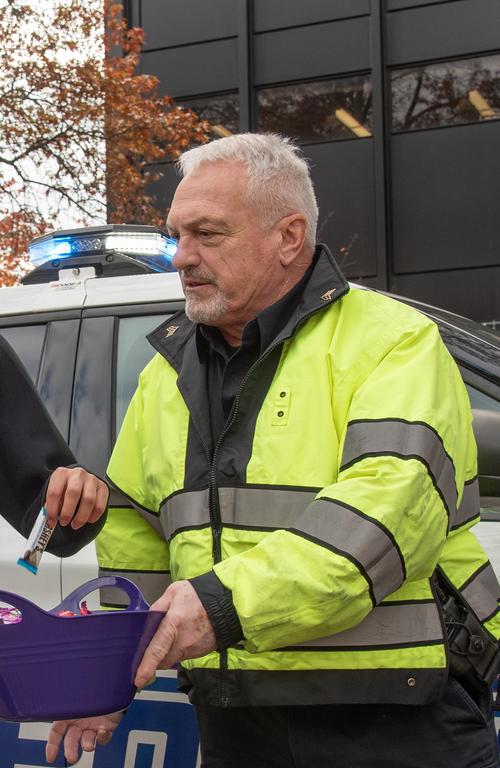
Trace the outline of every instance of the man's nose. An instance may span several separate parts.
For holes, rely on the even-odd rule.
[[[194,238],[187,236],[181,236],[177,242],[177,249],[172,261],[173,266],[178,270],[186,269],[186,267],[199,264],[200,259],[198,255]]]

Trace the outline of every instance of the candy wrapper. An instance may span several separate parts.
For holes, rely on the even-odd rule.
[[[48,525],[46,508],[43,506],[40,511],[28,541],[28,547],[22,556],[16,562],[34,574],[37,574],[41,558],[48,544],[54,529]]]
[[[79,607],[79,614],[77,614],[70,610],[65,609],[57,612],[57,615],[61,617],[72,617],[76,615],[89,615],[92,613],[88,608],[86,601],[82,601]]]
[[[20,610],[12,607],[8,607],[0,606],[0,625],[5,624],[11,624],[20,623],[22,620],[22,615]]]

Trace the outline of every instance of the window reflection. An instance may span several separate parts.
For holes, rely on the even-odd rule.
[[[229,94],[218,94],[211,96],[195,97],[184,100],[177,100],[178,106],[191,109],[196,113],[201,120],[205,120],[209,122],[211,127],[210,129],[214,138],[228,136],[239,132],[239,99],[236,93]]]
[[[362,138],[371,136],[371,106],[372,102],[371,81],[366,75],[356,77],[296,84],[260,89],[258,93],[258,130],[282,133],[304,143],[353,138]]]
[[[500,118],[500,55],[440,63],[412,69],[392,71],[392,100],[393,130],[400,131],[431,128],[440,126],[483,121]]]

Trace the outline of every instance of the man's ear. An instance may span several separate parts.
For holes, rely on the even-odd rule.
[[[279,222],[280,238],[280,245],[279,249],[280,257],[280,261],[283,267],[287,267],[303,252],[307,231],[307,224],[304,214],[296,213],[285,217]]]

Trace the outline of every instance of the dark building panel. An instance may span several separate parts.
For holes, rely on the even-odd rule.
[[[394,135],[392,139],[392,183],[394,271],[400,273],[498,264],[500,249],[500,218],[498,214],[498,201],[500,197],[500,177],[498,159],[500,155],[500,121],[436,130]]]
[[[457,270],[442,272],[425,273],[418,275],[402,275],[394,276],[391,287],[391,291],[398,294],[420,300],[426,303],[441,307],[482,322],[500,319],[500,265],[488,268],[469,270]]]
[[[163,163],[153,167],[152,170],[161,172],[162,176],[159,180],[151,184],[149,188],[152,194],[156,198],[158,209],[165,212],[165,217],[167,214],[167,209],[170,207],[176,188],[180,181],[180,176],[177,174],[174,163]]]
[[[311,162],[311,172],[320,208],[318,232],[318,240],[326,243],[331,249],[341,266],[349,277],[354,278],[376,274],[374,206],[373,155],[373,142],[369,140],[354,140],[305,146],[303,150]]]
[[[160,92],[175,96],[185,96],[227,90],[233,90],[237,88],[237,38],[157,51],[144,53],[142,59],[142,72],[156,75],[160,80]]]
[[[303,79],[338,73],[370,69],[369,44],[369,17],[362,17],[353,19],[260,34],[255,36],[254,71],[256,85]]]
[[[334,2],[322,0],[310,0],[306,3],[302,0],[286,0],[286,7],[283,0],[254,0],[254,28],[256,32],[308,24],[358,16],[370,13],[370,0],[338,0]]]
[[[500,2],[496,0],[457,0],[453,2],[429,5],[387,15],[387,63],[393,65],[436,58],[456,57],[498,48],[500,44]]]
[[[200,0],[168,0],[168,2],[155,2],[155,0],[141,0],[141,25],[147,32],[146,49],[174,46],[233,36],[237,35],[237,2],[233,0],[210,0],[210,2],[200,2]]]
[[[416,7],[427,5],[437,4],[441,4],[453,2],[457,0],[387,0],[387,5],[386,10],[390,12],[390,11],[399,10]]]

